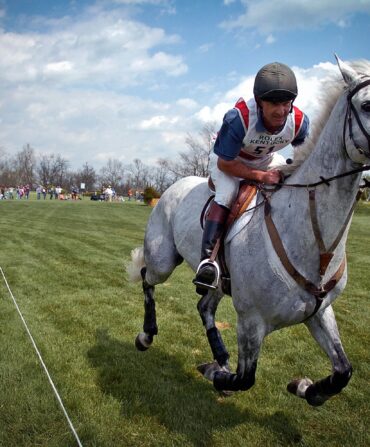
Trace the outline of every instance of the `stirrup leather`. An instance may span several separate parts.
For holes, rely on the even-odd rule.
[[[196,278],[192,282],[196,285],[207,289],[216,290],[218,286],[220,278],[220,268],[217,262],[213,261],[209,258],[210,259],[205,259],[201,261],[198,267],[196,273],[196,277],[202,267],[208,264],[214,267],[215,267],[216,273],[216,277],[212,284],[209,284],[198,281]]]

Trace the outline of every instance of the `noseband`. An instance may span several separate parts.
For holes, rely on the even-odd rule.
[[[355,94],[363,88],[370,85],[370,78],[358,84],[352,91],[349,91],[347,98],[347,105],[346,118],[344,123],[343,134],[343,141],[345,149],[348,155],[345,141],[346,123],[348,121],[349,138],[352,140],[357,150],[363,155],[370,157],[370,134],[367,132],[360,119],[357,111],[352,102],[352,99]],[[366,153],[362,147],[358,145],[354,138],[352,126],[352,112],[354,116],[357,123],[363,134],[366,138],[368,142],[368,152]]]

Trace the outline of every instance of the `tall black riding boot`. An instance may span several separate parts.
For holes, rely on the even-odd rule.
[[[217,286],[217,281],[218,276],[217,267],[214,262],[211,261],[207,262],[211,256],[214,248],[218,239],[221,237],[224,230],[224,225],[229,213],[229,209],[212,201],[212,203],[205,224],[203,234],[201,252],[201,262],[199,266],[193,282],[197,287],[196,289],[197,293],[202,294],[209,289],[215,289]]]

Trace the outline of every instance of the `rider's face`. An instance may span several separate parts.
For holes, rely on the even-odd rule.
[[[279,129],[284,125],[288,115],[291,109],[292,101],[286,101],[277,103],[268,101],[260,100],[259,104],[262,110],[263,120],[266,128],[273,131]]]

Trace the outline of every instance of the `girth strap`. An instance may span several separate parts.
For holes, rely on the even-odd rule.
[[[268,232],[273,246],[283,265],[287,271],[300,286],[315,297],[317,301],[314,312],[315,314],[320,306],[323,299],[327,294],[328,292],[332,290],[341,278],[345,268],[346,260],[344,257],[338,269],[332,277],[321,287],[317,287],[315,284],[308,280],[293,266],[288,257],[278,232],[271,216],[271,206],[268,200],[265,201],[265,220]]]

